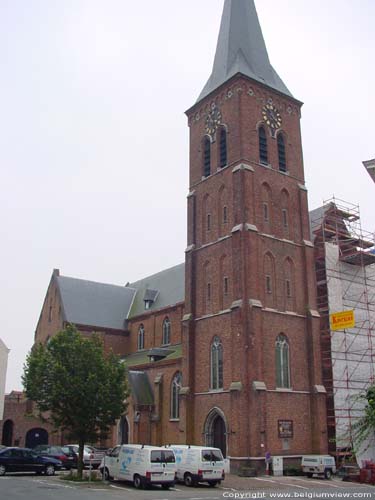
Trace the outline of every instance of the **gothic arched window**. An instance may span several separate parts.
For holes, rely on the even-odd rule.
[[[266,132],[263,126],[261,126],[258,131],[259,137],[259,155],[260,163],[268,165],[268,156],[267,139]]]
[[[222,344],[219,337],[215,337],[211,346],[211,389],[217,390],[223,388],[223,349]]]
[[[203,157],[203,176],[206,177],[210,176],[211,172],[211,142],[210,140],[207,136],[204,140],[203,151],[204,152]]]
[[[278,154],[279,166],[279,170],[283,172],[287,172],[286,157],[285,142],[284,138],[282,134],[279,134],[277,138]]]
[[[225,129],[221,127],[220,134],[220,168],[226,167],[227,163],[227,133]]]
[[[170,418],[173,419],[179,419],[180,414],[179,399],[179,395],[182,384],[182,374],[178,371],[173,378],[171,386],[171,391],[170,414]]]
[[[143,350],[144,348],[145,342],[145,332],[143,324],[141,325],[140,326],[138,331],[137,346],[138,350]]]
[[[277,337],[275,346],[276,366],[276,386],[280,388],[290,388],[290,359],[289,344],[288,340],[286,336],[281,334]]]
[[[168,317],[164,319],[163,324],[163,328],[162,343],[163,345],[167,345],[171,343],[170,342],[171,324],[169,319]]]

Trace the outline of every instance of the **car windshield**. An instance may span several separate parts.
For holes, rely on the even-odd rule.
[[[61,447],[58,447],[54,446],[50,448],[49,451],[50,454],[58,455],[63,454],[63,451]]]

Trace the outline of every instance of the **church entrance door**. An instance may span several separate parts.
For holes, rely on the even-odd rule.
[[[222,451],[224,458],[226,458],[227,452],[227,429],[226,424],[223,413],[219,409],[215,408],[209,414],[206,420],[205,427],[206,445],[218,448]]]

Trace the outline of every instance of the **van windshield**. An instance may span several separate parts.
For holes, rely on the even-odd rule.
[[[151,463],[175,463],[175,457],[173,451],[165,450],[156,450],[152,451],[151,452]]]
[[[214,462],[223,461],[223,457],[221,451],[219,450],[203,450],[202,453],[202,461],[205,462]]]

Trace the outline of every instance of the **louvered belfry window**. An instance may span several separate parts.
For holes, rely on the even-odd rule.
[[[278,153],[279,165],[279,170],[283,172],[287,172],[286,159],[285,142],[282,134],[279,134],[277,138]]]
[[[267,142],[267,138],[266,133],[264,127],[260,127],[259,130],[259,155],[260,163],[268,165],[268,155]]]
[[[226,167],[227,163],[227,135],[226,131],[223,127],[220,132],[220,168]]]
[[[204,141],[204,169],[203,175],[204,173],[204,177],[206,177],[210,176],[211,172],[211,144],[210,140],[207,136]]]

